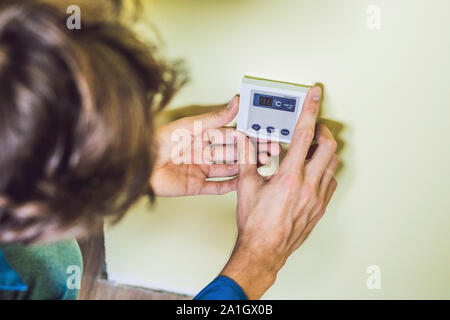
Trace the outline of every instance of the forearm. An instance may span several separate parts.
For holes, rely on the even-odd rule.
[[[228,277],[234,280],[244,291],[249,299],[253,300],[258,299],[270,288],[275,281],[277,273],[283,263],[276,264],[265,257],[259,257],[250,248],[238,242],[228,262],[220,274]]]

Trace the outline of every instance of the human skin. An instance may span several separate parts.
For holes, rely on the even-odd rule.
[[[323,125],[315,126],[321,102],[321,88],[313,87],[309,92],[294,134],[290,148],[277,173],[267,180],[258,175],[251,143],[243,135],[239,138],[247,144],[238,151],[240,159],[246,157],[246,161],[240,161],[237,183],[237,215],[238,237],[232,255],[221,273],[238,283],[250,299],[259,299],[275,281],[278,272],[292,253],[301,245],[324,214],[327,206],[338,184],[333,176],[338,165],[338,158],[335,154],[337,144],[328,128]],[[314,137],[319,145],[308,162],[306,158]],[[246,152],[245,148],[251,151]]]
[[[278,272],[286,262],[287,258],[303,243],[322,216],[338,184],[334,177],[339,161],[335,153],[337,144],[328,128],[323,125],[316,125],[322,94],[321,87],[312,87],[308,93],[287,154],[276,173],[269,178],[263,178],[257,172],[258,165],[264,164],[268,156],[280,154],[280,144],[263,141],[251,141],[243,134],[234,130],[225,131],[223,127],[233,119],[238,111],[238,97],[234,97],[228,106],[217,112],[192,117],[184,118],[157,129],[158,156],[150,182],[157,196],[180,196],[202,194],[222,194],[236,190],[238,201],[236,216],[238,229],[238,236],[230,259],[220,274],[229,277],[239,284],[250,299],[259,299],[275,281]],[[176,143],[170,140],[173,131],[183,129],[192,141],[199,135],[203,138],[201,144],[189,143],[189,148],[183,151],[190,156],[199,151],[203,153],[202,164],[175,164],[170,156]],[[219,151],[210,149],[209,130],[219,130],[223,136],[216,147]],[[194,125],[195,121],[201,121],[203,130],[195,134]],[[205,181],[212,177],[234,177],[224,181]],[[314,139],[318,144],[311,158],[307,160]],[[235,161],[229,164],[217,164],[216,161]],[[227,152],[222,152],[225,145],[232,146]]]
[[[150,183],[157,196],[172,197],[205,194],[224,194],[236,190],[238,170],[237,156],[236,129],[223,127],[231,122],[238,113],[239,98],[235,96],[228,105],[217,111],[203,114],[196,116],[183,118],[156,129],[157,156]],[[258,155],[258,165],[264,165],[271,156],[279,155],[281,148],[278,143],[256,140]],[[190,161],[182,163],[175,163],[173,157],[173,150],[180,146],[181,142],[172,139],[172,135],[177,132],[184,132],[189,142],[182,146],[183,152]],[[206,178],[216,178],[231,178],[223,181],[207,181]],[[193,163],[195,154],[199,156],[199,163]],[[195,129],[200,127],[201,131]]]

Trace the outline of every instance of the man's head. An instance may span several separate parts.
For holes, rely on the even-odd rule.
[[[79,235],[99,224],[106,215],[121,217],[130,205],[142,194],[150,192],[148,181],[153,165],[152,137],[152,115],[168,102],[177,89],[179,82],[173,69],[151,55],[150,50],[131,32],[113,19],[108,22],[84,21],[81,30],[67,30],[66,25],[67,14],[35,1],[2,1],[0,8],[0,242],[43,242]]]

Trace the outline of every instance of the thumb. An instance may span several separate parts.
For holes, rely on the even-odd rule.
[[[230,103],[216,111],[210,112],[197,116],[191,118],[192,120],[197,121],[202,121],[202,125],[204,129],[211,129],[220,128],[226,125],[232,121],[238,113],[239,105],[239,96],[234,96]]]

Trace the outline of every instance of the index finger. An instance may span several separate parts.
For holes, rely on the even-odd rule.
[[[190,117],[184,119],[188,125],[188,130],[190,127],[193,131],[193,123],[199,121],[204,129],[213,129],[220,128],[226,125],[231,122],[238,113],[239,105],[239,96],[234,96],[230,103],[216,111],[206,113]]]
[[[314,138],[316,121],[319,112],[321,99],[322,95],[322,91],[320,87],[314,85],[309,91],[306,98],[298,121],[294,132],[290,147],[284,160],[280,167],[280,170],[291,170],[300,171],[304,164],[310,146]]]

